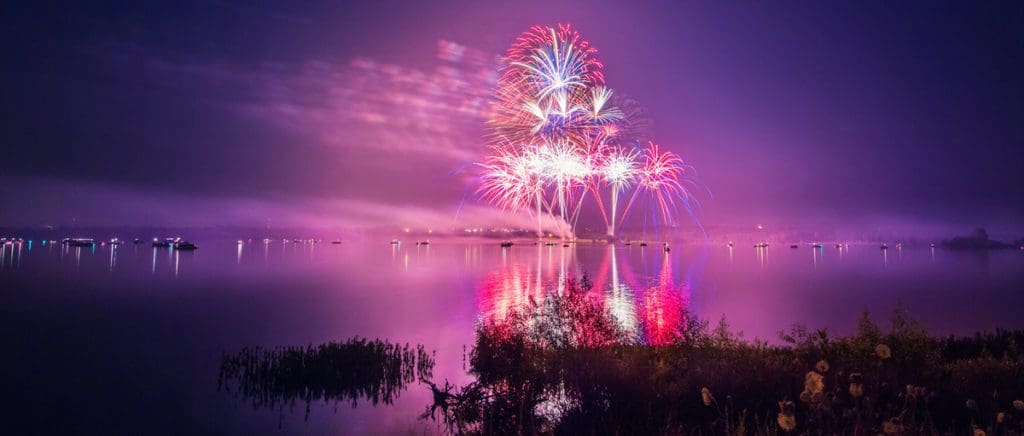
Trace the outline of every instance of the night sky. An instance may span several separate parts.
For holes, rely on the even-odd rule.
[[[694,164],[715,196],[704,200],[708,226],[794,225],[868,229],[963,229],[981,226],[1008,233],[1024,231],[1024,2],[969,2],[781,2],[618,2],[409,2],[370,1],[310,3],[215,2],[115,3],[4,6],[0,27],[3,63],[0,87],[0,201],[0,226],[84,225],[291,226],[354,228],[383,225],[440,227],[510,221],[468,195],[470,166],[484,153],[484,108],[500,55],[518,34],[535,24],[573,23],[598,51],[609,86],[644,106],[652,139]]]

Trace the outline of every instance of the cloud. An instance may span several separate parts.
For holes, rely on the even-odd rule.
[[[125,76],[184,91],[201,92],[207,102],[225,107],[253,121],[312,138],[320,144],[358,151],[426,154],[458,161],[472,160],[478,155],[499,57],[449,41],[439,40],[433,62],[416,67],[384,63],[363,56],[341,63],[325,60],[310,60],[293,64],[265,62],[254,65],[239,65],[215,59],[170,55],[136,44],[112,44],[90,51],[95,56],[102,56]]]

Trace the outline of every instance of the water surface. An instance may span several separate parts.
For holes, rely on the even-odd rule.
[[[434,242],[429,245],[389,245],[386,240],[346,241],[342,244],[210,240],[191,253],[144,244],[74,248],[41,243],[5,245],[0,253],[0,338],[5,357],[0,360],[7,390],[17,397],[5,411],[5,426],[38,432],[154,434],[206,433],[229,434],[270,433],[334,434],[436,432],[437,424],[417,419],[430,403],[430,393],[423,384],[409,383],[392,404],[316,403],[306,418],[304,406],[253,409],[251,401],[218,389],[217,376],[222,358],[245,347],[319,344],[358,336],[426,346],[435,352],[434,382],[469,383],[465,359],[478,322],[557,291],[566,277],[588,277],[621,326],[649,344],[667,340],[686,310],[713,321],[725,315],[730,325],[747,337],[777,342],[777,332],[796,323],[844,334],[852,332],[856,318],[866,308],[881,322],[900,304],[935,334],[965,334],[998,328],[1024,328],[1024,254],[1014,250],[974,253],[952,252],[925,246],[879,249],[876,244],[788,248],[788,244],[758,250],[747,244],[674,244],[668,253],[659,246],[584,244],[544,246],[527,242],[503,249],[495,242]]]

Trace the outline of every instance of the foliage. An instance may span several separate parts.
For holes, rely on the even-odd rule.
[[[1018,345],[1024,333],[1002,331],[965,338],[934,338],[901,310],[895,311],[887,332],[872,322],[865,313],[852,337],[835,337],[823,330],[811,331],[799,325],[780,335],[784,346],[745,342],[722,318],[717,327],[687,315],[679,336],[672,344],[655,346],[638,343],[619,332],[608,309],[590,296],[589,289],[570,281],[564,293],[539,303],[533,301],[504,320],[480,324],[470,366],[478,381],[461,388],[435,389],[435,404],[430,411],[445,409],[444,421],[452,432],[494,434],[576,433],[601,434],[771,434],[790,432],[804,434],[968,434],[975,430],[1001,434],[1011,431],[1021,434],[1024,411],[1015,409],[1013,401],[1024,398],[1024,358]]]

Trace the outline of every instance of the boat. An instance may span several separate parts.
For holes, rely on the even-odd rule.
[[[112,245],[119,245],[123,243],[124,242],[115,237],[115,238],[110,239],[108,243]]]
[[[797,244],[791,244],[790,247],[791,249],[795,249],[799,247],[798,246]]]
[[[665,242],[664,247],[664,251],[666,252],[670,252],[671,250],[667,242],[666,244]]]
[[[428,245],[430,244],[429,240],[425,241],[418,241],[417,240],[416,245]]]
[[[545,242],[545,246],[549,246],[549,247],[557,245],[553,242],[547,242],[546,244]]]
[[[883,250],[887,250],[888,248],[887,244],[883,243],[882,245],[881,243],[880,249]]]
[[[841,244],[836,244],[835,247],[838,248],[842,248],[843,245]]]
[[[333,240],[331,243],[335,245],[341,244],[343,242],[340,240]]]
[[[159,238],[154,238],[152,244],[153,247],[161,248],[165,248],[170,247],[174,244],[175,240],[168,238],[163,240],[157,239]]]
[[[133,238],[133,244],[140,244],[144,242],[142,239],[138,238]]]
[[[514,245],[512,241],[502,241],[500,245],[502,246],[500,247],[510,247]]]
[[[73,239],[68,239],[67,244],[72,247],[90,247],[96,244],[92,238],[75,238]]]
[[[823,244],[817,243],[812,245],[812,248],[823,248]]]
[[[187,241],[180,241],[174,244],[174,249],[179,250],[185,250],[189,251],[197,249],[199,247],[195,243]]]
[[[393,239],[390,243],[390,244],[395,245],[399,245],[400,243],[400,241],[396,239]]]
[[[734,243],[733,242],[729,242],[728,244],[728,248],[729,246],[730,248],[734,246]]]
[[[648,246],[646,242],[641,242],[639,245],[639,246],[644,247]]]
[[[569,248],[567,247],[571,246],[567,243],[563,244],[564,249],[565,248]]]

